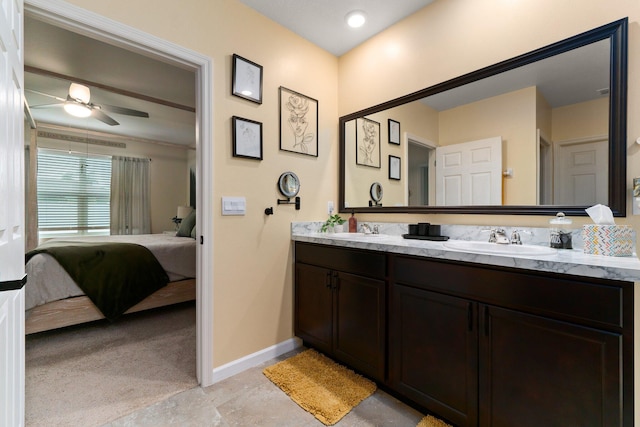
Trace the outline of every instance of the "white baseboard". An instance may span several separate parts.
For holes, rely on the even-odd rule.
[[[302,340],[296,337],[294,337],[287,340],[249,355],[243,357],[213,369],[212,378],[214,383],[218,382],[244,371],[255,366],[293,350],[302,346]]]

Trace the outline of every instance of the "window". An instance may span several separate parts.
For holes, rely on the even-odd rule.
[[[98,156],[40,149],[38,153],[37,191],[38,207],[38,220],[39,238],[45,238],[59,236],[86,235],[108,235],[110,224],[110,197],[111,159],[107,156]]]

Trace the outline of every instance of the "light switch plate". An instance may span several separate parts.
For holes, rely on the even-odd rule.
[[[246,215],[246,197],[222,197],[222,215]]]

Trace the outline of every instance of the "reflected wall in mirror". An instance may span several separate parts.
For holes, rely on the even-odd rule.
[[[572,215],[586,215],[584,208],[597,203],[609,205],[617,216],[625,216],[626,186],[626,84],[627,20],[623,19],[557,43],[400,98],[340,118],[341,160],[340,209],[383,212],[484,213],[554,214],[560,210]],[[397,156],[405,166],[400,180],[391,180],[384,164],[378,169],[362,166],[356,159],[358,126],[363,120],[381,124],[380,134],[387,135],[389,119],[402,123],[401,144],[380,144],[382,158]],[[382,182],[385,188],[385,207],[368,208],[370,182]],[[498,141],[498,149],[488,148],[479,142]]]

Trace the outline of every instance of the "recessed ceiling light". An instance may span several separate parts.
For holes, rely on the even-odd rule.
[[[355,10],[348,13],[345,18],[348,25],[353,28],[358,28],[365,24],[366,19],[366,15],[363,11]]]

